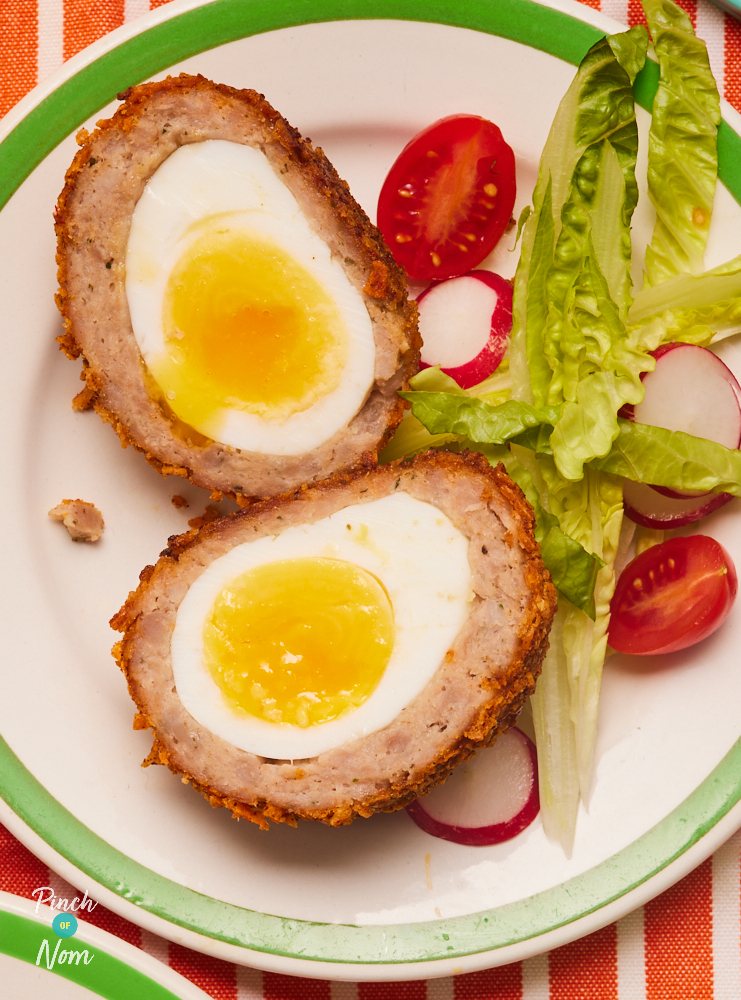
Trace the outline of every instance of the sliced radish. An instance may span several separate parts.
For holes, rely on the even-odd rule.
[[[625,513],[634,523],[647,528],[662,529],[675,528],[695,522],[728,502],[732,497],[727,493],[707,493],[692,497],[668,497],[664,492],[645,484],[624,480],[624,505]]]
[[[657,361],[655,371],[646,373],[643,377],[645,391],[644,400],[633,408],[633,418],[637,422],[676,431],[680,431],[736,449],[741,441],[741,387],[725,364],[710,350],[694,345],[673,342],[652,352]],[[675,499],[694,498],[711,495],[693,491],[680,491],[659,487],[652,487],[666,497]]]
[[[432,285],[416,299],[419,310],[419,327],[423,342],[420,368],[438,366],[463,388],[469,388],[483,381],[496,371],[505,353],[512,325],[512,288],[506,280],[489,271],[475,270],[467,274]]]
[[[509,840],[526,828],[539,813],[539,802],[536,749],[530,739],[518,729],[512,728],[497,740],[493,747],[481,751],[469,761],[459,766],[443,784],[436,787],[427,795],[407,806],[407,811],[416,824],[428,834],[463,845],[486,846]]]

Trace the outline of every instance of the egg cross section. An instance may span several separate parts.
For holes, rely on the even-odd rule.
[[[272,722],[284,722],[303,727],[332,720],[362,704],[377,686],[392,653],[394,638],[394,615],[388,595],[379,580],[359,566],[339,560],[320,557],[284,560],[260,566],[242,575],[222,590],[206,623],[204,634],[205,663],[229,702],[239,709]]]

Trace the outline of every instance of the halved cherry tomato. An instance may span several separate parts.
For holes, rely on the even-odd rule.
[[[612,601],[608,640],[610,645],[619,652],[641,655],[673,652],[695,644],[715,631],[727,617],[737,592],[737,574],[730,556],[718,542],[707,536],[696,535],[671,539],[645,551],[628,565],[620,576]]]
[[[438,121],[415,136],[402,151],[389,172],[380,194],[378,208],[378,224],[394,257],[406,270],[410,278],[418,280],[439,280],[461,275],[475,267],[489,254],[503,234],[511,218],[516,192],[514,153],[504,140],[498,127],[486,119],[471,115],[454,115]]]

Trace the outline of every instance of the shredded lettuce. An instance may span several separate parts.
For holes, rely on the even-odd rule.
[[[642,0],[660,67],[660,80],[654,100],[648,146],[648,190],[657,215],[652,241],[646,252],[644,281],[648,285],[657,285],[680,273],[701,271],[710,222],[717,175],[717,129],[721,116],[718,90],[711,70],[705,43],[695,36],[689,16],[671,0]]]

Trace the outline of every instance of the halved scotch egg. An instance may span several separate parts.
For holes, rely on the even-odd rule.
[[[532,533],[532,510],[501,467],[493,470],[482,456],[432,451],[406,462],[352,472],[258,504],[173,539],[110,624],[125,635],[114,651],[137,707],[134,728],[154,730],[154,746],[145,763],[162,763],[194,785],[213,803],[266,828],[269,820],[291,823],[307,818],[335,825],[402,807],[508,728],[536,684],[557,599]]]
[[[405,279],[383,242],[323,154],[304,139],[257,94],[214,84],[201,77],[182,76],[129,89],[114,117],[77,137],[82,144],[68,173],[56,214],[60,290],[57,299],[66,327],[59,343],[70,357],[82,357],[86,387],[75,400],[78,408],[91,406],[163,473],[185,476],[198,485],[233,496],[266,497],[371,461],[400,420],[403,406],[397,394],[417,368],[419,343],[415,305],[407,300]]]

